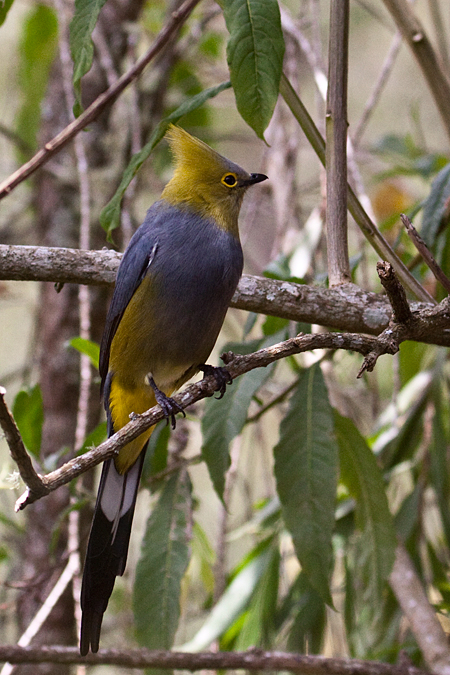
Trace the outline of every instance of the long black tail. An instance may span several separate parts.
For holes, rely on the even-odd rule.
[[[83,576],[81,596],[82,621],[81,626],[80,652],[84,657],[89,651],[89,647],[95,654],[98,650],[102,619],[114,586],[116,576],[122,575],[125,569],[132,523],[145,452],[145,447],[134,464],[124,475],[119,474],[115,467],[113,459],[106,461],[103,468],[87,550]]]

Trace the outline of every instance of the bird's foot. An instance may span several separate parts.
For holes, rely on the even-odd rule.
[[[150,385],[154,392],[156,400],[162,409],[167,423],[168,425],[170,418],[172,430],[176,428],[176,420],[175,415],[180,412],[186,418],[186,414],[182,407],[172,398],[168,396],[158,388],[152,376],[148,375],[146,379],[147,383]]]
[[[204,373],[204,377],[213,376],[216,381],[216,389],[219,393],[218,399],[220,399],[224,396],[226,389],[226,385],[231,385],[233,381],[227,369],[223,367],[216,367],[206,364],[201,364],[198,369]]]

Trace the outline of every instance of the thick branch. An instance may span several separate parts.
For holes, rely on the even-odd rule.
[[[110,87],[95,100],[78,118],[71,123],[34,155],[34,157],[21,167],[0,185],[0,200],[9,194],[13,188],[27,178],[59,151],[82,130],[92,123],[108,105],[116,99],[129,84],[137,78],[148,64],[161,50],[168,42],[171,37],[185,21],[199,0],[186,0],[179,9],[173,12],[170,19],[160,32],[151,47],[134,65],[129,71],[125,73]]]
[[[347,133],[347,89],[349,10],[349,0],[332,0],[331,5],[330,25],[328,86],[326,120],[326,154],[327,200],[326,210],[328,273],[330,287],[344,283],[348,283],[351,279],[348,249],[347,226],[347,155],[346,151]]]
[[[379,294],[366,292],[355,285],[349,284],[331,289],[326,289],[252,276],[243,275],[230,306],[241,309],[275,316],[301,322],[313,323],[343,331],[360,332],[377,335],[387,328],[391,314],[391,308],[387,299]],[[0,280],[21,280],[100,285],[113,285],[121,255],[111,250],[85,251],[75,249],[0,245]],[[409,338],[432,344],[450,347],[450,332],[448,328],[448,307],[445,301],[436,307],[422,303],[411,303],[411,309],[427,318],[427,331],[422,331],[419,336]]]
[[[50,647],[22,648],[14,646],[0,646],[0,661],[8,661],[12,663],[53,663],[97,665],[114,665],[126,668],[155,668],[196,671],[201,670],[220,670],[224,669],[258,671],[286,671],[310,675],[430,675],[427,671],[408,665],[399,666],[376,661],[365,661],[356,659],[326,658],[321,656],[303,655],[291,653],[271,652],[255,649],[246,652],[188,653],[144,650],[119,650],[115,649],[101,650],[96,654],[89,654],[85,657],[80,656],[77,647]]]

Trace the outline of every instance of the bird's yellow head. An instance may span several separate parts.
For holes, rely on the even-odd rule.
[[[234,163],[222,156],[200,140],[192,136],[180,127],[171,125],[166,135],[175,160],[175,171],[173,177],[163,191],[162,198],[174,205],[196,211],[203,216],[211,218],[221,227],[238,236],[238,216],[243,197],[248,187],[267,178],[264,174],[250,174]]]

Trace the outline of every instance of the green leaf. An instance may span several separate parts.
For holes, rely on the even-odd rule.
[[[3,0],[0,4],[0,26],[5,22],[7,14],[11,7],[13,3],[13,0]]]
[[[373,453],[351,420],[341,416],[335,410],[335,429],[339,447],[340,457],[341,478],[350,493],[355,499],[357,504],[356,515],[357,523],[364,535],[365,551],[370,562],[374,598],[380,597],[384,583],[391,571],[394,562],[396,545],[396,536],[392,518],[389,509],[382,476]]]
[[[281,558],[277,539],[276,544],[269,551],[269,558],[265,569],[253,593],[249,607],[234,645],[234,649],[239,651],[270,644],[269,634],[272,630],[273,620],[275,616],[280,576],[280,562]]]
[[[144,462],[142,477],[143,484],[153,476],[166,468],[168,456],[168,446],[171,430],[169,426],[163,421],[156,425],[153,431],[148,444],[146,456]]]
[[[240,434],[246,422],[248,410],[253,397],[274,369],[270,366],[266,368],[259,368],[251,371],[233,381],[232,386],[228,387],[226,394],[219,404],[214,398],[207,399],[205,403],[205,410],[202,421],[202,427],[203,443],[201,452],[206,464],[215,489],[219,498],[223,500],[226,473],[230,465],[229,445],[234,438]],[[236,351],[248,353],[262,347],[270,346],[278,341],[279,335],[271,335],[267,340],[240,344],[234,349],[231,344],[225,346],[224,351]]]
[[[432,393],[435,410],[432,425],[433,432],[429,455],[430,459],[430,473],[431,483],[435,491],[437,500],[437,505],[441,516],[444,533],[448,545],[450,541],[450,530],[449,487],[448,439],[445,431],[444,422],[448,417],[448,409],[443,405],[441,384],[439,380],[433,385]],[[441,369],[444,365],[441,360]]]
[[[223,0],[223,11],[230,37],[227,46],[227,57],[231,80],[236,98],[237,109],[247,123],[260,138],[264,139],[264,132],[272,116],[277,101],[284,55],[284,40],[281,28],[280,9],[276,0]]]
[[[28,451],[38,458],[40,453],[42,433],[42,428],[44,417],[42,395],[40,385],[36,385],[27,391],[25,390],[20,391],[15,398],[13,405],[13,415],[23,440],[24,444]]]
[[[18,113],[16,130],[21,139],[26,143],[32,153],[37,147],[36,135],[41,123],[41,103],[46,90],[50,69],[54,59],[57,47],[58,27],[56,15],[52,8],[43,4],[37,4],[26,18],[20,46],[20,64],[19,75],[23,102]]]
[[[296,600],[294,607],[294,619],[289,632],[288,643],[288,650],[293,652],[306,653],[320,653],[326,616],[325,605],[321,597],[312,586],[304,573],[300,572],[295,583],[294,596]]]
[[[99,364],[100,347],[99,344],[90,340],[83,338],[79,337],[75,337],[69,341],[69,345],[76,349],[80,353],[87,355],[90,359],[93,366],[98,370]]]
[[[100,224],[107,233],[109,240],[112,231],[118,227],[120,222],[120,207],[123,196],[130,183],[142,165],[165,134],[169,125],[177,123],[181,117],[197,109],[208,100],[216,96],[224,90],[231,87],[231,82],[225,82],[205,90],[183,102],[178,108],[159,123],[156,127],[148,143],[137,153],[133,156],[124,172],[122,180],[113,197],[103,209],[100,215]]]
[[[82,112],[81,95],[81,79],[90,69],[92,65],[94,50],[91,35],[97,22],[98,16],[106,0],[75,0],[75,11],[70,26],[70,46],[71,54],[74,66],[73,75],[73,81],[75,97],[74,113],[77,117]]]
[[[187,471],[183,468],[168,479],[161,493],[159,500],[148,521],[142,544],[141,556],[137,566],[133,597],[133,606],[137,638],[140,645],[153,649],[171,649],[179,620],[180,608],[179,603],[181,582],[189,562],[189,549],[191,510],[191,484]]]
[[[269,562],[270,552],[266,549],[259,555],[251,559],[249,563],[236,575],[212,610],[202,627],[190,641],[178,649],[181,651],[195,653],[206,649],[210,644],[221,636],[232,624],[245,608]]]
[[[441,223],[441,221],[448,207],[447,201],[450,196],[450,162],[436,176],[431,185],[431,191],[424,203],[423,208],[421,235],[429,248],[434,245]]]
[[[103,421],[96,426],[86,437],[81,448],[80,449],[77,454],[79,455],[82,454],[91,448],[96,447],[102,443],[106,439],[107,433],[107,422]]]
[[[320,367],[316,364],[301,373],[297,387],[291,399],[288,412],[280,426],[280,439],[274,450],[275,458],[275,475],[285,523],[292,536],[297,556],[310,582],[326,603],[332,606],[329,582],[332,556],[331,539],[335,518],[334,513],[337,482],[338,453],[333,431],[333,412],[328,400],[328,394]]]
[[[223,0],[223,11],[230,38],[227,45],[227,57],[232,85],[235,93],[237,108],[243,118],[262,140],[264,132],[270,121],[277,101],[285,48],[281,25],[280,13],[277,0]]]
[[[236,379],[231,387],[229,387],[225,396],[219,403],[214,399],[207,400],[202,422],[203,443],[201,452],[206,464],[215,489],[219,498],[223,500],[226,473],[230,465],[229,445],[233,439],[241,433],[247,418],[248,409],[253,397],[270,374],[266,369],[255,369]]]

